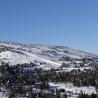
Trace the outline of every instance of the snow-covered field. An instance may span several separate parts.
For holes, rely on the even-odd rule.
[[[59,89],[65,89],[66,92],[71,92],[73,95],[78,94],[82,91],[84,93],[90,95],[93,93],[96,94],[96,90],[95,87],[91,86],[86,87],[88,86],[78,87],[72,85],[74,84],[70,83],[54,83],[52,82],[48,84],[50,85],[48,86],[53,87],[57,87]]]
[[[92,54],[77,50],[62,46],[56,46],[40,45],[24,45],[15,43],[7,42],[0,42],[0,62],[4,62],[10,64],[10,65],[14,65],[28,63],[36,61],[37,64],[42,63],[40,67],[46,69],[54,68],[58,68],[63,63],[68,63],[72,66],[76,65],[74,64],[72,64],[72,59],[76,59],[74,60],[78,65],[78,63],[82,63],[83,62],[79,59],[86,58],[91,58],[98,57],[98,56]],[[65,60],[68,58],[70,58],[70,60],[68,61]]]
[[[23,51],[18,51],[22,53],[20,55],[17,50],[17,53],[10,51],[4,51],[6,52],[1,52],[0,55],[0,60],[5,62],[6,63],[10,64],[11,65],[21,64],[26,63],[34,62],[35,60],[39,62],[44,62],[48,65],[51,65],[55,67],[59,67],[61,64],[55,62],[44,58],[38,57],[40,56],[35,55],[32,53],[27,52]]]
[[[70,98],[78,98],[78,94],[82,92],[81,91],[86,94],[91,95],[92,93],[96,94],[96,90],[95,87],[91,86],[85,87],[87,86],[81,87],[72,86],[74,85],[71,83],[56,83],[50,82],[49,85],[50,87],[54,87],[58,89],[65,89],[65,90],[67,94],[67,95],[71,95],[67,97]],[[4,94],[0,92],[0,98],[8,98],[8,97],[4,95]],[[21,98],[23,98],[22,96]],[[19,96],[19,98],[20,98],[20,97]]]
[[[60,70],[56,72],[69,72],[73,70],[77,70],[84,71],[86,69],[92,69],[92,67],[81,67],[77,68],[73,67],[69,67],[67,68],[63,68]]]
[[[0,98],[9,98],[7,97],[1,92],[0,93]]]

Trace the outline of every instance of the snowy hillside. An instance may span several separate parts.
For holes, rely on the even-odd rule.
[[[73,61],[75,63],[80,63],[82,62],[81,59],[86,58],[92,60],[93,58],[97,58],[97,56],[92,54],[77,50],[71,49],[67,47],[61,46],[53,46],[37,45],[24,45],[16,43],[8,42],[0,42],[0,63],[2,62],[7,63],[11,65],[21,64],[33,62],[33,63],[36,62],[39,66],[41,62],[42,63],[40,67],[46,67],[44,66],[49,67],[56,68],[62,65],[62,63],[69,63],[73,65]]]

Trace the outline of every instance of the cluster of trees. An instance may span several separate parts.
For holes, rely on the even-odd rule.
[[[13,49],[11,47],[3,46],[5,45],[0,45],[0,53],[4,51],[7,51]]]
[[[86,69],[83,71],[77,70],[73,70],[69,72],[60,72],[54,69],[48,70],[37,69],[31,70],[25,70],[23,69],[25,68],[20,65],[14,66],[10,66],[6,64],[7,65],[1,65],[0,68],[0,74],[1,72],[0,79],[0,87],[4,87],[7,90],[9,98],[13,98],[19,95],[26,95],[28,92],[29,97],[27,98],[37,98],[33,96],[38,96],[32,92],[33,87],[34,88],[37,88],[42,90],[47,89],[48,91],[49,87],[48,82],[70,82],[77,86],[95,86],[96,84],[96,82],[95,81],[97,76],[96,75],[95,70],[87,69]],[[78,96],[80,97],[78,98],[96,98],[94,97],[90,97],[87,95],[82,94]],[[40,96],[44,96],[42,91],[39,95]],[[53,93],[48,93],[50,94],[46,96],[53,96],[51,94]],[[94,95],[95,94],[91,95],[94,96]],[[40,97],[43,98],[45,97]],[[50,98],[52,97],[48,97]]]
[[[86,94],[81,91],[81,92],[78,97],[79,98],[98,98],[95,96],[97,95],[93,93],[90,95]]]
[[[49,86],[45,79],[40,77],[40,79],[35,72],[35,71],[24,71],[23,68],[22,70],[20,66],[11,66],[11,67],[8,65],[2,65],[4,66],[0,66],[0,74],[1,72],[0,79],[0,87],[6,88],[5,89],[8,93],[9,98],[13,98],[17,96],[18,95],[23,95],[27,93],[29,93],[29,95],[32,96],[32,90],[34,87],[39,88],[42,90],[44,89],[48,89]],[[36,83],[39,83],[37,86]],[[36,69],[37,73],[38,71]],[[29,97],[31,98],[33,97]]]
[[[59,82],[70,82],[77,86],[95,86],[96,85],[95,81],[96,77],[96,75],[95,71],[90,69],[86,69],[83,71],[77,70],[73,70],[69,72],[63,72],[65,71],[61,72],[62,71],[58,72],[60,71],[54,71],[56,70],[52,69],[49,71],[44,71],[44,74],[47,74],[44,76],[47,80],[48,78],[48,81]]]

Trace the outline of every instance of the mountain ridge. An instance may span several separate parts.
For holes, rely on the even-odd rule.
[[[28,46],[30,47],[35,46],[43,46],[56,47],[61,47],[75,50],[86,53],[91,54],[97,56],[98,56],[98,54],[97,54],[90,52],[84,51],[86,50],[75,49],[71,47],[69,47],[62,45],[53,45],[41,44],[33,44],[29,43],[31,44],[26,44],[17,42],[9,41],[0,41],[0,45],[1,43],[5,44],[3,43],[8,44],[12,44],[10,45],[14,44],[17,45],[25,46],[29,47]]]
[[[94,54],[86,52],[79,50],[72,49],[68,47],[62,46],[58,46],[42,45],[35,44],[33,45],[27,45],[19,43],[12,42],[0,41],[0,62],[10,63],[8,64],[12,65],[16,65],[18,64],[31,63],[29,62],[35,63],[35,60],[38,65],[42,64],[41,65],[42,67],[46,66],[55,68],[55,67],[59,67],[63,64],[61,63],[67,63],[65,64],[70,63],[72,65],[73,61],[74,63],[78,62],[81,63],[81,60],[85,58],[89,60],[89,59],[92,60],[95,58],[98,58],[98,56]]]

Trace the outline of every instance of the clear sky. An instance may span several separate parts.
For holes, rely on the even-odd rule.
[[[98,7],[98,0],[0,0],[0,40],[3,41],[11,41],[29,44],[29,43],[38,44],[61,45],[62,45],[70,47],[77,49],[86,51],[98,54]]]

